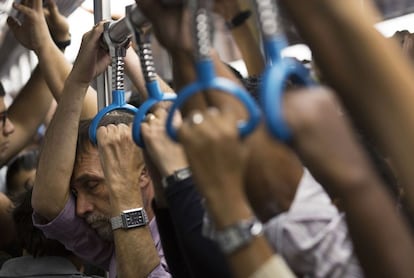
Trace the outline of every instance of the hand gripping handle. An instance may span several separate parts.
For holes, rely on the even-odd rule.
[[[176,98],[176,94],[172,93],[162,93],[160,89],[157,81],[153,81],[148,83],[147,84],[147,89],[150,97],[139,107],[138,111],[135,116],[134,119],[132,130],[133,139],[136,144],[142,148],[146,147],[145,146],[141,134],[141,124],[145,119],[147,112],[156,104],[162,101],[174,101]]]
[[[283,93],[285,89],[286,82],[290,79],[297,84],[309,86],[314,85],[314,81],[310,78],[309,70],[300,63],[289,58],[285,58],[277,63],[268,66],[263,74],[261,87],[260,102],[264,114],[266,125],[270,133],[276,138],[284,142],[289,141],[292,135],[290,130],[285,122],[283,118],[283,110],[282,105],[283,97]]]
[[[109,105],[100,110],[94,118],[91,123],[89,129],[89,137],[92,143],[95,145],[97,144],[97,130],[100,122],[105,115],[113,111],[118,110],[123,110],[131,113],[132,114],[136,114],[138,111],[138,109],[132,105],[127,104],[125,101],[124,91],[122,90],[116,90],[112,91],[112,104]]]
[[[240,136],[243,138],[252,132],[257,126],[259,124],[261,115],[258,106],[245,89],[228,79],[219,77],[215,77],[212,61],[210,60],[204,60],[197,63],[197,75],[199,76],[199,80],[185,87],[178,95],[176,100],[170,109],[167,119],[166,128],[168,135],[175,141],[177,141],[177,132],[172,124],[175,111],[182,107],[182,106],[190,97],[199,92],[212,89],[222,91],[235,96],[243,103],[249,115],[249,120],[239,123],[238,127]]]

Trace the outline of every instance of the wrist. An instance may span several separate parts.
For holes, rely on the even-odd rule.
[[[84,76],[78,76],[78,73],[74,72],[74,68],[72,68],[72,70],[69,74],[66,80],[66,83],[75,84],[80,87],[85,88],[89,88],[89,87],[91,80],[87,81],[88,80],[83,80],[85,79]]]
[[[225,228],[234,224],[241,220],[250,218],[254,215],[252,212],[244,193],[235,191],[236,192],[219,193],[215,195],[209,195],[206,199],[206,205],[208,209],[210,215],[212,219],[215,224],[217,229]]]
[[[38,56],[39,60],[43,60],[45,57],[46,59],[48,58],[50,54],[56,46],[54,44],[52,40],[45,40],[45,42],[41,44],[40,45],[40,46],[34,49],[33,50],[37,56]]]
[[[111,213],[112,216],[116,216],[120,214],[122,211],[137,207],[143,207],[143,203],[141,193],[139,192],[132,192],[128,190],[125,192],[123,192],[115,194],[112,192],[110,193]]]
[[[167,177],[171,176],[175,174],[183,169],[189,169],[188,163],[184,162],[179,162],[175,164],[177,165],[163,165],[166,167],[160,167],[160,173],[162,176],[163,177]]]
[[[192,176],[192,173],[189,167],[183,167],[181,168],[180,168],[171,172],[172,173],[168,175],[164,175],[162,179],[161,180],[161,184],[164,190],[168,189],[167,188]]]

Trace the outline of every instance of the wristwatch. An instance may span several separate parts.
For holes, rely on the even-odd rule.
[[[186,179],[192,175],[192,173],[189,167],[181,169],[174,171],[174,173],[172,175],[162,178],[162,185],[164,189],[165,189],[171,185],[183,180]]]
[[[120,228],[127,229],[144,226],[148,224],[148,218],[146,213],[144,209],[142,208],[137,208],[133,209],[122,211],[122,212],[119,216],[113,217],[112,217],[110,221],[111,221],[112,230],[115,230]]]
[[[254,217],[247,220],[243,220],[222,230],[217,230],[211,235],[213,240],[217,242],[222,251],[226,254],[231,254],[250,243],[255,237],[260,236],[263,232],[263,225]]]

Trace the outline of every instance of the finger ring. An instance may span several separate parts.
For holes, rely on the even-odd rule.
[[[155,119],[156,118],[154,114],[150,113],[148,115],[147,113],[146,120],[149,122]]]
[[[194,113],[191,118],[191,123],[195,125],[198,125],[202,123],[204,119],[203,115],[200,113]]]

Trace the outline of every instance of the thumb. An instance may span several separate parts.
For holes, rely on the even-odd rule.
[[[60,13],[55,1],[53,0],[48,0],[47,5],[47,9],[48,9],[50,13],[50,17],[53,19],[56,19],[59,15],[60,17]]]

